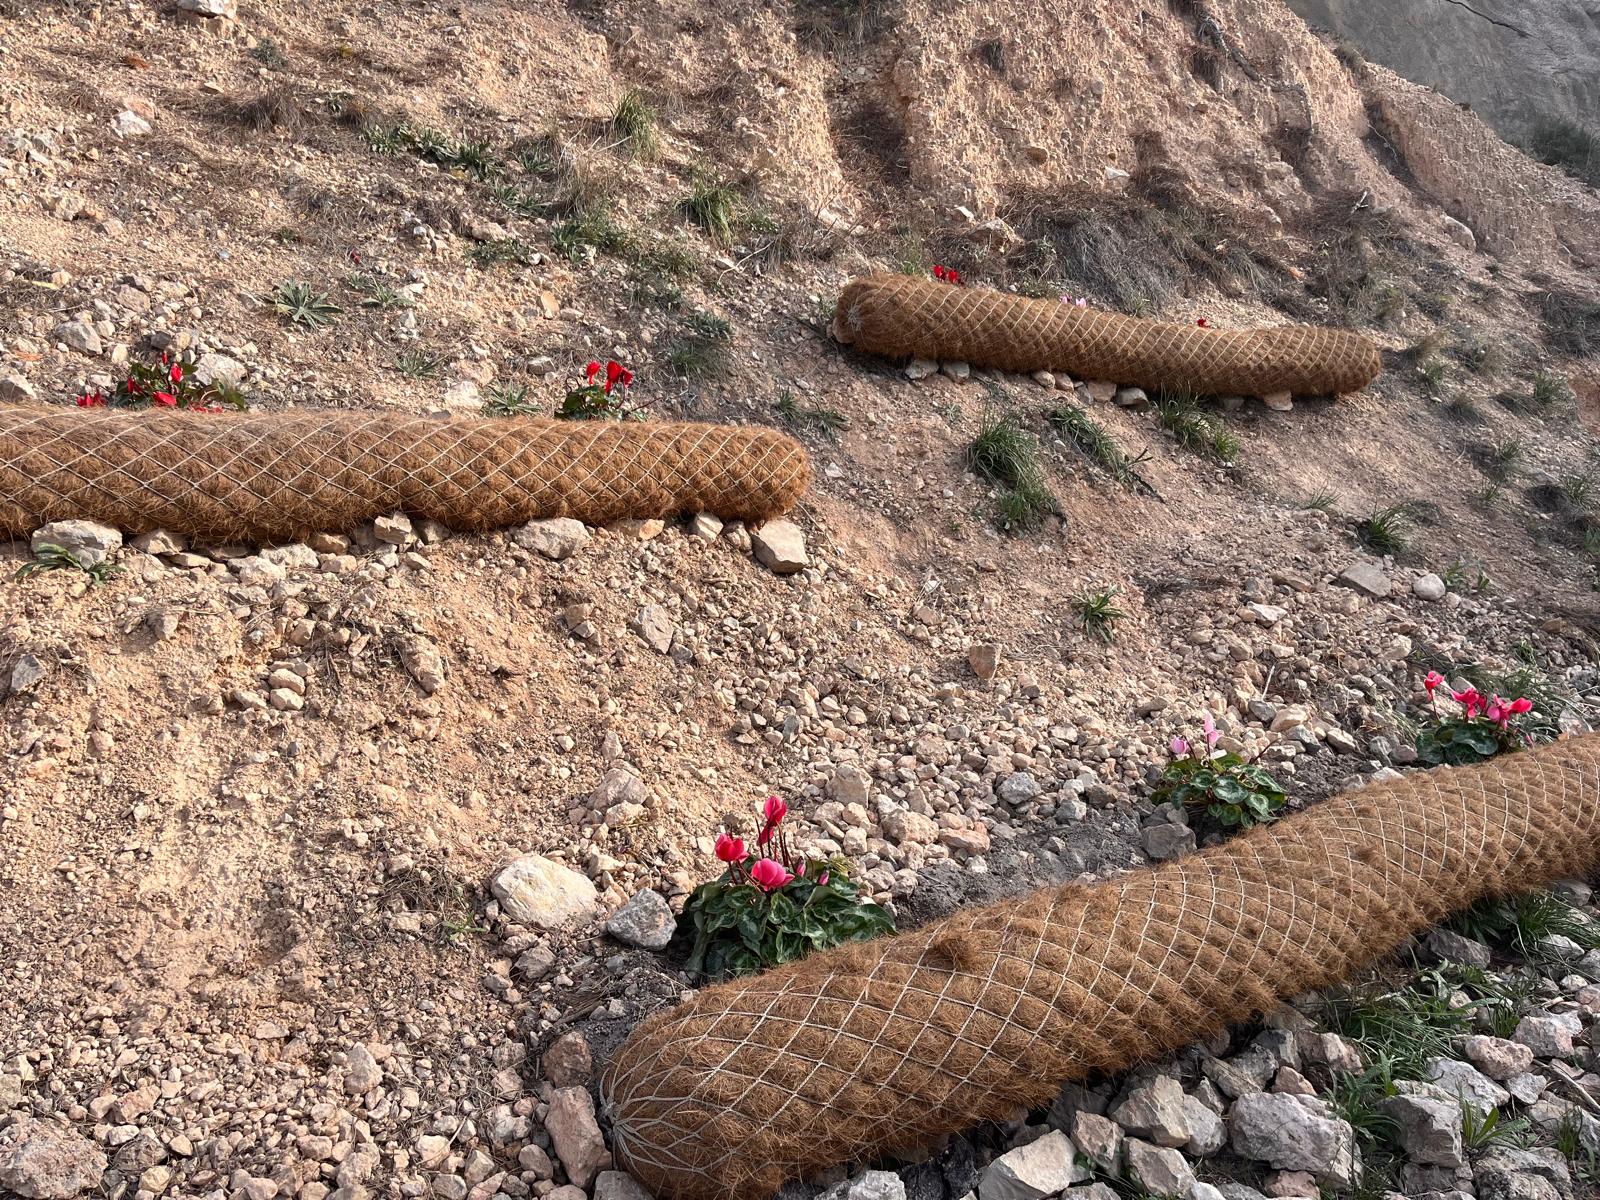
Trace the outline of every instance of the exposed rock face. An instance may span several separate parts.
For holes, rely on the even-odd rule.
[[[1542,117],[1557,116],[1592,126],[1600,125],[1600,23],[1593,0],[1415,0],[1403,5],[1374,4],[1368,0],[1288,0],[1289,6],[1312,24],[1354,44],[1367,57],[1422,85],[1437,88],[1456,102],[1469,105],[1508,140],[1525,139]]]

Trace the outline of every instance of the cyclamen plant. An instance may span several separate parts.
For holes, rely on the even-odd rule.
[[[935,265],[932,269],[932,275],[936,280],[958,286],[964,286],[963,280],[957,270],[939,265]]]
[[[241,410],[247,406],[244,396],[236,389],[220,383],[201,383],[193,375],[193,358],[175,361],[164,351],[156,364],[130,363],[127,377],[115,385],[108,394],[99,391],[84,393],[76,398],[77,406],[84,408],[103,407],[141,409],[149,407],[182,409],[205,412],[222,412],[225,405]]]
[[[781,797],[769,796],[762,809],[763,823],[753,849],[741,838],[723,832],[715,840],[715,855],[727,867],[721,877],[697,887],[686,903],[680,928],[692,931],[693,943],[685,969],[693,976],[716,979],[752,972],[798,959],[812,951],[895,931],[890,911],[874,903],[861,901],[844,862],[808,859],[795,853],[782,824],[789,810]]]
[[[608,360],[604,368],[604,381],[599,380],[603,369],[598,361],[590,361],[585,368],[585,383],[568,392],[556,414],[561,419],[586,420],[595,419],[642,420],[645,413],[630,406],[627,399],[634,377],[633,372],[615,360]]]
[[[1192,744],[1181,736],[1173,738],[1169,746],[1174,757],[1154,795],[1157,802],[1169,802],[1203,815],[1208,821],[1221,828],[1244,828],[1275,820],[1286,800],[1285,792],[1271,772],[1236,753],[1216,749],[1221,736],[1210,714],[1204,715],[1202,743]]]
[[[1532,700],[1522,697],[1507,700],[1497,695],[1484,696],[1475,686],[1458,692],[1449,688],[1444,677],[1436,671],[1430,671],[1423,681],[1435,722],[1418,736],[1416,748],[1419,760],[1428,765],[1465,765],[1484,761],[1501,753],[1522,749],[1532,741],[1518,719],[1533,710]],[[1437,691],[1442,688],[1462,707],[1460,716],[1440,713]]]

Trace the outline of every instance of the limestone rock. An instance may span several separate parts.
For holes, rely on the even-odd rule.
[[[248,373],[248,368],[237,360],[221,353],[209,352],[200,357],[194,365],[192,373],[194,379],[203,384],[217,384],[239,389]],[[231,4],[232,0],[216,0],[216,2]],[[210,0],[197,0],[202,3]]]
[[[867,1170],[847,1180],[839,1182],[820,1194],[816,1200],[906,1200],[906,1191],[904,1183],[896,1173],[882,1170]]]
[[[630,624],[633,629],[655,651],[665,654],[671,649],[677,630],[669,612],[663,606],[651,604],[641,608]]]
[[[1356,1170],[1354,1132],[1348,1123],[1336,1117],[1324,1102],[1315,1098],[1257,1092],[1239,1097],[1228,1117],[1232,1148],[1241,1157],[1263,1162],[1282,1170],[1309,1172],[1319,1178],[1346,1188],[1352,1184]]]
[[[625,1171],[608,1170],[599,1172],[594,1184],[593,1200],[653,1200],[652,1193]]]
[[[1145,854],[1154,861],[1167,861],[1192,852],[1196,849],[1196,837],[1189,825],[1173,822],[1166,822],[1148,826],[1142,831],[1141,841]]]
[[[1378,564],[1364,560],[1359,560],[1347,566],[1338,576],[1336,582],[1374,598],[1384,598],[1390,594],[1393,583]]]
[[[968,653],[968,664],[978,678],[985,680],[993,679],[998,672],[1002,651],[998,644],[986,643],[973,646]]]
[[[1125,1175],[1146,1193],[1155,1196],[1185,1196],[1196,1181],[1192,1169],[1182,1154],[1176,1149],[1154,1146],[1139,1139],[1127,1139],[1124,1144]]]
[[[1431,1058],[1424,1063],[1425,1078],[1459,1099],[1485,1111],[1498,1107],[1509,1099],[1509,1094],[1476,1068],[1467,1063],[1445,1058]]]
[[[804,534],[796,524],[786,520],[774,520],[751,532],[752,543],[757,560],[777,574],[788,575],[798,573],[810,564]]]
[[[556,1152],[572,1184],[580,1188],[587,1188],[601,1171],[612,1166],[612,1158],[596,1120],[593,1102],[587,1090],[580,1087],[557,1088],[551,1099],[545,1119],[545,1126]]]
[[[0,1191],[8,1190],[27,1200],[67,1200],[99,1186],[106,1167],[106,1158],[89,1140],[63,1126],[22,1116],[0,1131]]]
[[[559,561],[569,557],[589,542],[590,535],[582,522],[567,516],[531,521],[511,534],[513,541],[519,546],[537,553],[548,559]]]
[[[1582,1028],[1574,1029],[1575,1022],[1541,1013],[1523,1017],[1513,1035],[1513,1040],[1529,1048],[1533,1055],[1539,1058],[1566,1058],[1573,1053],[1573,1036]]]
[[[537,854],[529,854],[513,860],[497,873],[490,884],[491,891],[507,914],[515,922],[547,930],[559,929],[572,922],[590,918],[596,913],[598,897],[594,884],[585,876],[561,864]]]
[[[1109,1118],[1085,1111],[1080,1111],[1074,1115],[1072,1130],[1073,1141],[1100,1175],[1115,1178],[1120,1174],[1121,1151],[1124,1135],[1120,1126]]]
[[[1413,1162],[1448,1167],[1460,1167],[1466,1165],[1462,1126],[1462,1106],[1457,1102],[1420,1096],[1397,1095],[1386,1099],[1381,1104],[1382,1111],[1395,1121],[1399,1144]]]
[[[52,336],[72,350],[89,355],[99,355],[103,349],[102,339],[92,323],[81,319],[74,319],[59,323],[53,330]]]
[[[1170,1076],[1157,1076],[1153,1080],[1129,1093],[1126,1099],[1109,1114],[1128,1135],[1166,1147],[1180,1147],[1185,1145],[1194,1134],[1184,1102],[1185,1094],[1180,1084]]]
[[[1053,1130],[1042,1138],[1007,1152],[996,1159],[984,1174],[978,1186],[979,1200],[1040,1200],[1060,1193],[1072,1184],[1086,1178],[1086,1173],[1076,1162],[1076,1146],[1064,1132]]]
[[[344,1087],[347,1092],[357,1095],[363,1095],[378,1086],[382,1079],[382,1071],[370,1049],[364,1045],[357,1042],[347,1053],[347,1061],[344,1074]]]
[[[1441,577],[1431,572],[1420,576],[1412,582],[1411,589],[1414,595],[1426,601],[1435,602],[1442,600],[1447,592],[1447,586]]]
[[[628,900],[605,924],[606,933],[629,945],[651,950],[662,950],[670,941],[676,929],[676,920],[666,900],[654,890],[644,889]]]
[[[542,1056],[541,1068],[546,1078],[557,1088],[582,1087],[588,1083],[593,1074],[593,1061],[591,1048],[582,1033],[574,1030],[562,1034],[551,1043]]]

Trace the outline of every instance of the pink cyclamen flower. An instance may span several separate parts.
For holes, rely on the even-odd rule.
[[[789,883],[794,877],[782,864],[772,859],[764,858],[759,860],[750,867],[749,872],[751,879],[765,891],[772,892]]]
[[[1424,679],[1424,686],[1426,690],[1431,697],[1437,688],[1445,684],[1445,678],[1437,671],[1430,671]]]
[[[1484,699],[1477,689],[1469,687],[1466,691],[1458,692],[1451,691],[1452,699],[1464,706],[1466,711],[1466,717],[1470,719],[1477,716],[1484,705]]]
[[[824,870],[817,881],[817,886],[826,886],[829,880],[829,872],[825,871]]]
[[[1079,297],[1075,303],[1075,307],[1082,308],[1088,308],[1088,301],[1086,297]]]
[[[733,863],[742,861],[747,853],[745,841],[722,832],[715,840],[715,854],[718,859],[726,863]]]
[[[1171,740],[1169,744],[1172,755],[1176,757],[1181,757],[1187,754],[1190,749],[1190,745],[1187,740],[1180,736],[1174,736]]]
[[[1509,708],[1509,712],[1514,715],[1520,715],[1531,711],[1533,704],[1531,700],[1527,698],[1518,698],[1510,703]]]
[[[770,825],[776,826],[786,817],[788,809],[786,803],[780,797],[773,795],[768,798],[763,807],[763,818]]]
[[[1220,737],[1220,732],[1216,729],[1214,721],[1211,715],[1208,713],[1203,716],[1203,726],[1207,747],[1215,747]]]

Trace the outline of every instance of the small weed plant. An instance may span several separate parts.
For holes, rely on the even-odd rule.
[[[1115,602],[1120,590],[1115,585],[1106,588],[1085,590],[1074,597],[1071,602],[1071,607],[1081,631],[1107,643],[1114,641],[1116,626],[1127,617],[1127,613],[1116,606]]]
[[[1157,418],[1162,427],[1172,434],[1180,447],[1193,453],[1208,457],[1225,467],[1236,466],[1243,445],[1218,416],[1200,410],[1189,396],[1168,393],[1159,398],[1156,406]]]
[[[1203,719],[1203,736],[1193,744],[1179,735],[1169,745],[1173,756],[1154,795],[1157,802],[1170,802],[1199,817],[1204,823],[1221,830],[1242,829],[1276,820],[1286,800],[1284,789],[1269,770],[1233,752],[1216,749],[1220,736],[1209,713]]]
[[[1549,939],[1562,938],[1577,944],[1584,952],[1600,948],[1600,927],[1589,921],[1571,906],[1548,890],[1511,897],[1495,897],[1478,901],[1452,919],[1450,925],[1464,935],[1517,955],[1535,964],[1552,967],[1564,960]]]
[[[809,406],[801,404],[791,392],[784,391],[775,405],[775,409],[784,421],[795,428],[817,432],[832,438],[849,428],[849,421],[843,414],[834,409],[823,406]]]
[[[705,231],[714,243],[727,246],[733,241],[734,233],[743,211],[743,205],[738,193],[732,184],[724,180],[705,176],[697,176],[692,183],[690,193],[679,202],[679,210],[685,218]]]
[[[76,570],[87,576],[90,586],[96,586],[107,582],[121,571],[121,567],[106,560],[90,561],[69,549],[55,543],[42,542],[33,549],[33,558],[17,570],[14,577],[19,580],[44,572],[63,570]]]
[[[539,415],[539,406],[528,399],[528,387],[524,384],[512,382],[502,382],[490,385],[486,390],[483,408],[483,415],[497,417],[517,417]]]
[[[326,292],[319,292],[309,283],[297,280],[289,280],[278,285],[270,295],[270,302],[273,309],[289,323],[310,330],[318,330],[331,324],[333,318],[345,310],[331,302]]]
[[[723,833],[716,838],[715,854],[726,865],[722,876],[695,889],[685,904],[679,929],[692,939],[686,969],[695,978],[718,979],[750,973],[799,959],[814,951],[894,932],[894,922],[887,908],[861,901],[844,862],[811,860],[795,853],[783,827],[788,805],[775,795],[762,808],[762,826],[753,848],[742,838]]]
[[[414,349],[400,353],[394,361],[394,367],[400,374],[410,379],[425,380],[436,378],[443,364],[442,356],[427,351]]]

